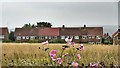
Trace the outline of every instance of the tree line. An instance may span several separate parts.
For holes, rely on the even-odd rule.
[[[37,22],[37,25],[33,24],[28,23],[30,24],[25,24],[21,27],[24,28],[29,28],[42,27],[51,27],[53,25],[49,22]]]

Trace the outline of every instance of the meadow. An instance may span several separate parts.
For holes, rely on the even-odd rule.
[[[51,44],[43,45],[39,43],[2,43],[2,66],[59,66],[59,64],[51,60],[50,55],[49,57],[49,52],[54,49],[55,51],[56,49],[56,53],[57,57],[61,57],[62,59],[62,64],[63,66],[72,65],[70,64],[74,61],[78,63],[79,65],[80,66],[85,65],[83,66],[88,66],[89,63],[102,63],[106,66],[110,66],[112,64],[115,66],[119,65],[118,58],[119,57],[118,54],[118,46],[116,45],[106,45],[98,44],[98,45],[96,44],[92,45],[88,44],[84,44],[84,50],[80,50],[76,48],[80,46],[80,44],[75,44],[73,48],[73,46],[70,46],[70,48],[67,48],[63,50],[63,45],[67,45],[65,44]],[[76,56],[77,54],[80,54],[81,59],[80,57],[79,61]],[[63,57],[64,53],[65,54],[68,53],[69,55],[70,56]]]

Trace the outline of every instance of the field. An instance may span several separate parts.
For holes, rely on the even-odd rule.
[[[55,62],[52,61],[49,55],[49,53],[52,49],[56,50],[56,53],[57,57],[60,57],[66,53],[70,54],[69,55],[68,57],[62,57],[62,65],[66,66],[70,63],[74,61],[75,61],[81,66],[83,63],[86,67],[89,63],[102,63],[100,62],[104,63],[105,66],[110,66],[110,64],[118,65],[119,64],[118,61],[118,46],[108,45],[99,45],[101,44],[97,45],[98,44],[94,45],[84,44],[84,50],[82,51],[75,49],[81,45],[76,43],[74,47],[70,46],[70,48],[66,48],[64,51],[62,48],[63,45],[67,45],[65,44],[53,44],[43,45],[39,43],[32,43],[34,44],[30,43],[3,43],[2,46],[2,66],[32,66],[59,66],[59,64]],[[76,57],[77,54],[80,54],[81,58],[79,61]]]

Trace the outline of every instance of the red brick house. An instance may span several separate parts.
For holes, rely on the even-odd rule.
[[[9,36],[9,32],[7,27],[0,27],[0,40],[8,40],[9,39],[8,34]]]
[[[119,38],[120,40],[119,31],[117,31],[112,34],[113,40],[113,45],[117,45],[120,44],[120,42]]]
[[[84,26],[86,27],[81,27],[81,40],[79,41],[83,42],[87,42],[92,44],[97,43],[98,44],[102,42],[103,31],[103,27],[88,27]]]
[[[73,38],[73,41],[77,42],[86,43],[101,43],[103,32],[103,28],[101,27],[68,27],[62,26],[64,27],[57,27],[45,28],[47,27],[43,28],[16,28],[15,30],[15,34],[16,40],[28,40],[32,39],[43,40],[60,39],[65,39],[67,37]]]

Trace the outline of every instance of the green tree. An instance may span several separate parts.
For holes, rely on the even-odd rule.
[[[47,22],[37,22],[37,27],[51,27],[53,25],[51,23]]]
[[[21,28],[32,28],[31,24],[30,23],[28,24],[23,24],[25,25]]]
[[[9,39],[12,41],[15,41],[14,32],[12,30],[9,35]]]

